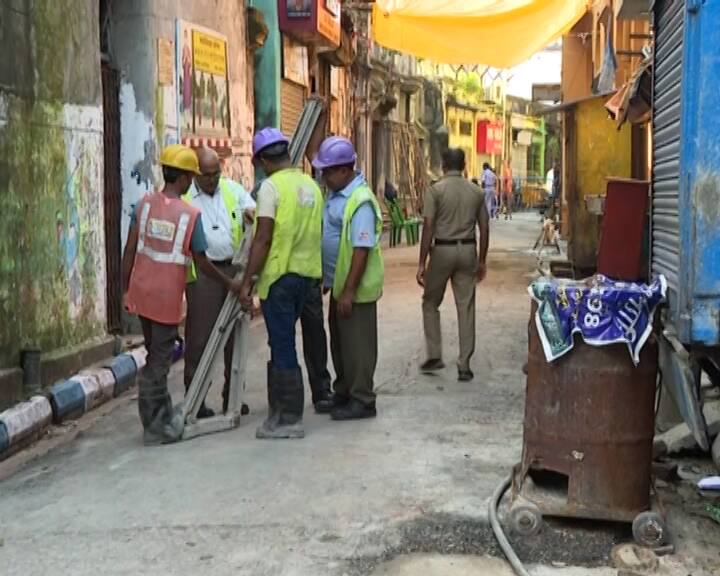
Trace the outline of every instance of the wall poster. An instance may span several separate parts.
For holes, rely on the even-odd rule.
[[[184,21],[178,21],[178,41],[179,111],[182,132],[201,136],[220,137],[230,137],[230,128],[227,45],[227,38],[218,32]]]

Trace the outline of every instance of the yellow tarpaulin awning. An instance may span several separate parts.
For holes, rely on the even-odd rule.
[[[587,12],[588,0],[376,0],[373,9],[373,35],[376,42],[388,48],[438,62],[452,64],[482,64],[498,68],[507,68],[517,65],[567,32]]]

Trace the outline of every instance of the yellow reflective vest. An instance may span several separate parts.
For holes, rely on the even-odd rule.
[[[258,295],[261,300],[267,299],[272,284],[285,274],[293,273],[305,277],[318,279],[322,277],[321,247],[323,198],[319,186],[310,176],[295,168],[289,168],[274,173],[269,178],[278,191],[278,203],[274,221],[273,233],[271,246],[256,286]]]
[[[346,204],[343,216],[342,230],[332,290],[334,298],[338,298],[342,295],[351,265],[353,249],[351,241],[351,223],[356,210],[365,203],[370,203],[375,213],[375,226],[376,244],[369,252],[366,268],[356,291],[354,302],[359,303],[366,303],[378,301],[382,295],[384,280],[384,266],[380,246],[383,223],[381,209],[376,197],[366,184],[356,188],[352,193]]]

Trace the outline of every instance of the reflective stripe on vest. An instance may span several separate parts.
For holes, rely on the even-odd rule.
[[[382,213],[376,197],[366,184],[357,187],[352,193],[346,204],[343,216],[342,230],[332,290],[334,298],[338,299],[342,294],[350,270],[353,250],[351,238],[351,221],[358,208],[364,204],[370,203],[375,214],[375,228],[376,244],[369,251],[366,267],[355,294],[354,303],[366,303],[378,301],[382,295],[384,280],[384,266],[380,246],[383,226]]]
[[[265,300],[273,283],[285,274],[294,273],[304,277],[318,279],[322,277],[321,247],[323,198],[319,186],[312,178],[298,169],[293,168],[277,171],[269,177],[278,192],[278,204],[274,221],[272,241],[264,266],[257,283],[257,292],[260,299]]]
[[[149,213],[151,207],[149,203],[144,203],[139,223],[137,252],[146,255],[152,260],[159,263],[176,264],[185,266],[190,264],[192,259],[183,253],[183,249],[188,225],[191,217],[187,214],[181,214],[175,233],[175,238],[171,252],[161,252],[146,246],[145,239]]]
[[[192,231],[200,213],[198,209],[176,199],[167,198],[159,191],[144,197],[138,208],[138,238],[135,257],[128,290],[125,296],[125,303],[129,312],[163,324],[174,325],[181,322],[183,314],[183,295],[185,287],[186,272],[191,258],[190,245]]]

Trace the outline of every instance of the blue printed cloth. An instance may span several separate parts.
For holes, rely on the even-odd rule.
[[[551,362],[573,349],[573,336],[579,332],[587,344],[599,346],[625,342],[634,363],[638,364],[641,350],[652,330],[652,321],[655,309],[665,298],[667,284],[664,276],[658,276],[650,285],[644,284],[614,281],[602,275],[597,275],[582,281],[542,278],[532,283],[528,289],[530,296],[539,304],[535,319],[547,361]]]

